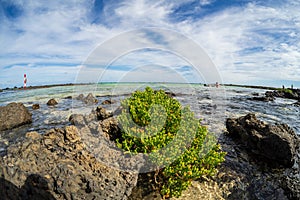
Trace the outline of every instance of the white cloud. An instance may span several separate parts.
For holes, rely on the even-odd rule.
[[[0,32],[0,61],[1,79],[11,83],[16,81],[13,77],[16,72],[3,67],[14,65],[27,64],[31,63],[36,66],[43,63],[47,63],[47,71],[53,73],[65,73],[60,71],[57,63],[61,63],[64,70],[73,68],[64,65],[70,63],[77,64],[84,63],[96,47],[119,35],[139,28],[152,27],[170,29],[170,34],[163,34],[158,30],[158,35],[162,34],[162,38],[152,38],[148,35],[133,36],[124,38],[120,41],[111,42],[111,48],[101,52],[103,57],[117,56],[121,41],[124,49],[134,48],[137,44],[146,46],[160,39],[164,44],[157,45],[165,51],[168,47],[170,52],[179,45],[187,52],[195,57],[200,53],[189,46],[185,46],[177,39],[172,40],[172,30],[189,37],[206,51],[216,65],[224,81],[238,83],[249,83],[265,79],[278,80],[282,79],[299,81],[300,73],[299,65],[300,61],[300,28],[299,1],[291,1],[287,3],[262,5],[254,2],[243,6],[228,7],[200,17],[196,16],[202,12],[201,7],[212,4],[218,1],[204,0],[199,1],[200,10],[191,8],[191,17],[182,19],[173,12],[181,6],[193,2],[180,0],[172,1],[160,1],[134,0],[106,3],[101,13],[91,14],[93,9],[93,1],[69,1],[62,3],[54,1],[45,2],[41,1],[25,1],[13,1],[13,3],[21,8],[22,14],[20,18],[12,19],[4,18],[4,11],[0,12],[1,27]],[[183,65],[179,60],[185,57],[184,53],[178,57],[178,62],[167,56],[162,56],[158,54],[147,55],[154,62],[149,64],[157,64],[163,66],[171,65],[176,66]],[[138,66],[143,66],[147,52],[143,54],[135,54],[123,61]],[[96,16],[98,22],[92,22]],[[21,75],[24,68],[19,68]],[[122,73],[116,71],[116,76]]]

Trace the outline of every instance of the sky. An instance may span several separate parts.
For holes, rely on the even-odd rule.
[[[36,0],[0,0],[0,88],[11,87],[23,85],[23,76],[26,72],[28,80],[28,85],[39,85],[65,83],[138,81],[163,82],[192,82],[209,83],[214,82],[253,85],[261,85],[281,87],[282,85],[300,87],[300,0],[292,0],[169,0],[160,1],[150,0],[80,0],[58,1]]]

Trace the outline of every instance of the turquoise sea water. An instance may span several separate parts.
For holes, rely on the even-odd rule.
[[[0,107],[12,102],[22,102],[27,107],[32,114],[33,119],[33,123],[10,131],[6,131],[7,134],[2,134],[0,141],[0,149],[1,143],[6,145],[16,139],[15,134],[23,134],[28,131],[37,131],[42,133],[49,129],[56,127],[61,127],[69,124],[69,118],[71,114],[76,113],[88,114],[98,105],[105,100],[110,99],[117,101],[111,105],[102,105],[108,110],[113,111],[120,105],[120,101],[136,90],[141,90],[147,86],[150,86],[156,89],[162,89],[176,94],[175,98],[179,100],[184,106],[189,106],[194,112],[196,117],[202,120],[202,124],[208,126],[209,130],[218,134],[224,132],[226,118],[242,116],[250,112],[255,112],[258,118],[270,123],[286,123],[296,131],[300,135],[300,127],[299,123],[300,115],[300,108],[293,105],[294,100],[282,99],[278,98],[273,102],[264,102],[249,100],[253,96],[253,92],[263,96],[266,90],[236,87],[223,87],[218,88],[212,87],[205,87],[199,84],[177,84],[155,83],[107,83],[103,84],[97,84],[70,86],[61,86],[37,89],[17,90],[6,90],[0,93]],[[86,94],[91,93],[98,99],[99,103],[95,105],[87,105],[80,101],[75,99],[65,98],[69,96],[76,97],[80,94],[88,95]],[[52,98],[58,100],[58,105],[51,107],[46,105],[47,101]],[[40,110],[32,110],[31,106],[36,103],[40,104]]]

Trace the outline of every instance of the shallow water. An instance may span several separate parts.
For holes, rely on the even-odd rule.
[[[300,134],[300,126],[299,122],[300,114],[300,108],[292,105],[296,101],[278,98],[273,102],[265,102],[249,100],[249,98],[253,97],[252,93],[257,93],[262,96],[267,90],[235,87],[223,87],[219,88],[207,87],[195,84],[149,84],[131,83],[115,84],[111,83],[109,84],[79,85],[77,86],[62,86],[46,88],[26,90],[17,90],[5,91],[0,93],[0,107],[12,102],[22,102],[29,108],[33,118],[33,123],[10,131],[6,131],[0,135],[0,149],[19,139],[19,136],[24,134],[29,131],[37,131],[42,134],[47,130],[56,127],[61,127],[69,124],[69,116],[73,113],[80,113],[85,114],[90,113],[92,109],[101,104],[105,100],[112,98],[116,103],[109,105],[102,105],[107,109],[113,111],[120,105],[120,101],[128,96],[132,92],[136,90],[140,90],[148,86],[158,89],[160,88],[175,93],[178,100],[185,106],[189,106],[194,112],[196,117],[202,120],[201,123],[207,126],[211,132],[219,134],[224,132],[226,118],[231,117],[238,117],[250,112],[255,112],[259,119],[272,123],[286,123],[295,130],[296,134]],[[65,99],[69,96],[76,97],[81,93],[85,95],[92,93],[100,102],[96,105],[87,105],[80,101],[75,99]],[[58,105],[51,107],[45,105],[50,98],[54,98],[58,101]],[[32,110],[31,106],[36,103],[40,104],[40,110]]]

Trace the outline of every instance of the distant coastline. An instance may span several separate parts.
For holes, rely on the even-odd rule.
[[[64,84],[51,84],[47,85],[31,86],[26,87],[25,90],[37,89],[46,88],[56,87],[65,86],[69,86],[86,85],[90,85],[95,83],[66,83]],[[235,84],[219,84],[222,86],[238,87],[247,88],[261,89],[272,90],[277,90],[281,88],[266,86],[247,85]],[[0,88],[0,92],[4,91],[19,90],[23,90],[25,89],[21,86],[22,87],[15,87],[17,86],[10,88],[9,87],[1,89]],[[188,83],[194,85],[196,85],[195,84],[211,86],[215,84],[194,83]],[[119,82],[105,82],[101,84],[110,84],[117,83]],[[140,82],[124,82],[124,84],[129,83],[133,83],[131,84],[138,83]],[[172,84],[182,84],[180,83],[169,83]],[[150,83],[152,84],[151,81]]]
[[[219,85],[228,86],[238,87],[249,88],[260,89],[273,90],[277,90],[281,88],[267,86],[263,86],[247,85],[231,84],[221,84]]]
[[[48,88],[54,87],[67,86],[85,85],[88,85],[92,83],[80,83],[76,84],[72,83],[67,83],[65,84],[55,84],[45,85],[33,86],[29,86],[25,88],[21,87],[16,87],[16,86],[12,88],[7,87],[7,88],[0,89],[1,92],[1,90],[3,91],[18,90],[29,90],[33,89]]]

